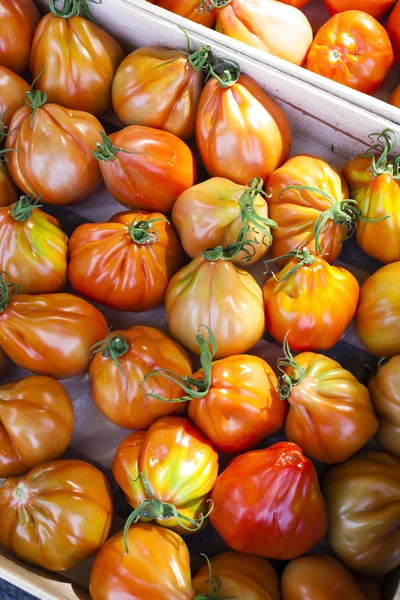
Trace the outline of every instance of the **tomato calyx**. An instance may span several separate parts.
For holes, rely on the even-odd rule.
[[[103,142],[103,144],[97,141],[95,145],[98,149],[97,151],[91,150],[92,154],[97,160],[105,162],[112,160],[120,166],[120,162],[116,156],[117,152],[122,152],[128,154],[134,155],[139,154],[141,155],[148,154],[147,152],[132,152],[127,150],[123,148],[114,146],[111,140],[104,132],[100,131]]]
[[[199,5],[195,11],[202,14],[210,12],[216,9],[221,9],[230,4],[232,0],[201,0],[200,4]]]
[[[88,352],[91,356],[92,359],[95,355],[95,354],[101,351],[103,357],[112,359],[111,360],[116,364],[123,376],[124,372],[120,364],[118,359],[125,355],[129,349],[129,345],[125,338],[120,334],[111,335],[111,327],[108,331],[107,338],[98,342],[91,347]]]
[[[128,232],[133,242],[140,245],[150,245],[157,242],[159,236],[153,227],[153,223],[159,221],[164,221],[169,222],[166,218],[162,217],[155,218],[147,220],[142,220],[138,221],[139,216],[134,219],[134,220],[128,228]]]
[[[254,203],[258,193],[265,197],[268,197],[267,193],[263,190],[264,183],[262,178],[255,178],[247,184],[244,191],[239,200],[240,212],[240,217],[242,224],[242,228],[239,234],[240,240],[246,238],[248,231],[253,231],[256,233],[263,233],[264,235],[262,242],[265,245],[270,245],[272,242],[272,236],[270,232],[271,228],[275,229],[279,227],[274,220],[258,215],[254,207]],[[268,238],[269,244],[265,243],[265,238]]]
[[[28,220],[32,216],[32,212],[34,208],[41,208],[43,205],[39,204],[42,194],[39,195],[35,200],[33,196],[34,195],[30,194],[21,196],[17,202],[13,205],[9,214],[13,219],[17,221],[24,222]]]
[[[372,159],[370,168],[374,176],[377,177],[382,174],[389,174],[396,180],[400,180],[400,154],[389,161],[389,155],[396,146],[397,138],[396,133],[388,127],[380,133],[373,133],[368,136],[374,143],[368,148],[367,152],[360,155],[361,157],[370,158]],[[375,152],[379,152],[378,158],[375,153]]]
[[[220,578],[212,574],[212,569],[210,561],[207,555],[201,553],[200,556],[203,556],[207,562],[208,566],[209,574],[209,579],[205,582],[209,584],[208,589],[208,594],[199,594],[195,596],[194,600],[233,600],[237,599],[237,596],[219,596],[222,584],[222,582]]]
[[[285,336],[283,344],[283,349],[284,357],[279,358],[277,361],[277,367],[280,372],[278,379],[278,385],[277,389],[280,400],[286,400],[290,395],[293,387],[299,385],[305,376],[305,370],[297,364],[290,349],[288,338],[290,331],[288,331]],[[288,367],[292,368],[293,375],[288,375],[284,369]]]
[[[38,109],[43,107],[47,102],[47,94],[42,92],[39,90],[35,90],[31,89],[30,91],[26,93],[26,103],[28,107],[33,111],[30,118],[30,126],[32,126],[33,120]]]
[[[7,308],[9,302],[16,296],[20,293],[20,285],[10,281],[9,275],[4,271],[0,271],[0,312]]]
[[[96,4],[101,4],[103,0],[49,0],[49,6],[51,13],[55,16],[60,18],[69,19],[75,16],[79,16],[81,9],[85,16],[89,19],[94,22],[94,18],[92,14],[90,9],[89,2]],[[61,9],[56,8],[56,4],[58,4],[62,1],[63,5]]]
[[[207,69],[206,82],[212,77],[217,81],[220,87],[225,88],[231,87],[233,85],[237,82],[240,76],[240,67],[237,62],[229,59],[222,58],[210,62]]]
[[[278,278],[273,272],[272,276],[276,279],[274,280],[282,282],[286,281],[300,269],[304,266],[311,266],[315,262],[316,258],[305,245],[301,248],[292,250],[285,254],[275,258],[264,261],[264,264],[268,267],[269,263],[281,261],[285,260],[288,261],[299,261],[290,269],[284,275]]]
[[[181,377],[169,369],[156,369],[147,374],[144,379],[146,382],[148,378],[155,376],[163,376],[179,386],[182,390],[186,392],[186,395],[180,398],[168,399],[152,393],[146,393],[147,396],[169,403],[184,402],[197,398],[205,397],[208,393],[212,382],[212,362],[217,350],[217,346],[215,338],[210,328],[205,325],[200,325],[195,341],[198,345],[200,350],[200,362],[203,372],[203,379],[198,379],[188,376]],[[208,337],[206,338],[199,332],[203,326],[208,332]]]

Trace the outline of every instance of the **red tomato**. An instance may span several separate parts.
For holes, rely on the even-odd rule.
[[[204,3],[204,9],[200,10],[200,0],[148,0],[149,2],[178,15],[185,17],[191,21],[195,22],[210,28],[214,27],[217,11],[215,10],[208,10],[207,6],[208,2],[207,0]]]
[[[209,510],[208,495],[218,476],[218,455],[208,440],[201,435],[186,419],[178,417],[164,417],[153,424],[147,432],[137,431],[130,434],[118,447],[113,464],[113,476],[124,492],[127,502],[135,509],[127,523],[143,520],[156,520],[157,524],[174,529],[180,533],[194,532],[206,524],[206,517]]]
[[[126,429],[147,429],[159,418],[172,414],[179,414],[185,410],[186,402],[170,403],[157,400],[154,394],[169,400],[183,395],[178,385],[165,377],[154,376],[149,380],[144,378],[155,369],[169,369],[181,377],[186,377],[192,374],[191,361],[185,350],[166,334],[154,328],[142,326],[135,326],[125,331],[114,331],[110,337],[99,346],[90,367],[89,374],[94,402],[101,412],[115,424]]]
[[[8,206],[18,201],[18,193],[16,188],[11,178],[7,168],[7,163],[1,158],[2,156],[0,152],[0,207]]]
[[[37,374],[51,376],[58,379],[67,378],[83,373],[88,369],[90,361],[89,351],[92,346],[107,335],[107,324],[102,314],[94,307],[84,300],[70,294],[61,293],[37,295],[18,294],[18,286],[11,283],[3,276],[0,280],[0,344],[5,352],[16,364]]]
[[[124,534],[122,530],[106,542],[97,556],[90,576],[90,593],[92,600],[125,600],[137,598],[141,600],[193,600],[194,592],[191,584],[189,552],[183,539],[177,534],[167,529],[150,524],[139,523],[129,529],[127,541],[129,553],[127,553],[124,544]]]
[[[60,205],[80,203],[97,187],[101,180],[99,165],[92,154],[96,143],[100,141],[103,128],[99,121],[88,113],[66,109],[55,104],[43,104],[43,96],[37,111],[27,106],[20,109],[14,114],[9,127],[10,132],[6,141],[6,148],[18,148],[18,152],[9,152],[7,156],[9,171],[16,185],[26,193],[37,197],[42,193],[42,200],[47,203]]]
[[[34,82],[37,88],[47,93],[48,101],[70,109],[85,111],[93,115],[101,115],[111,108],[111,90],[113,78],[119,64],[124,57],[124,53],[118,43],[107,33],[90,20],[79,16],[79,2],[77,6],[75,15],[67,18],[57,16],[60,12],[46,14],[40,22],[33,39],[30,60],[30,68],[32,79],[39,78]]]
[[[184,263],[184,254],[173,228],[161,213],[122,212],[113,216],[108,223],[85,224],[78,227],[72,235],[69,244],[68,278],[73,289],[91,300],[120,311],[133,311],[138,312],[152,309],[163,303],[165,291],[170,279]]]
[[[230,37],[297,65],[303,64],[313,39],[313,34],[311,26],[305,15],[293,6],[289,6],[293,2],[278,3],[274,0],[254,0],[250,3],[246,0],[232,0],[217,11],[217,15],[215,29],[220,32]]]
[[[221,474],[214,485],[211,496],[214,506],[210,519],[213,525],[229,546],[238,551],[276,559],[289,559],[305,553],[321,540],[326,532],[327,520],[325,503],[319,488],[316,472],[311,462],[305,457],[297,445],[289,442],[280,442],[264,450],[252,451],[235,458]]]
[[[386,363],[378,369],[376,376],[369,383],[369,389],[374,407],[378,414],[379,428],[376,437],[379,442],[386,451],[400,456],[400,354],[393,357]]]
[[[288,342],[291,348],[297,351],[328,349],[336,344],[354,317],[359,299],[359,285],[354,276],[346,269],[330,265],[323,258],[312,256],[306,248],[286,255],[290,259],[276,276],[272,276],[264,283],[263,292],[267,329],[278,342],[282,344],[288,331]]]
[[[394,62],[393,51],[388,34],[382,25],[367,13],[357,10],[349,10],[333,16],[317,33],[311,46],[307,59],[306,67],[310,70],[356,90],[371,94],[380,87]]]
[[[309,0],[278,0],[284,3],[295,7],[299,9],[303,8],[307,3],[308,5]]]
[[[193,136],[195,128],[195,119],[197,107],[204,81],[204,76],[201,68],[194,68],[192,57],[180,51],[167,49],[156,46],[145,46],[134,51],[122,62],[117,71],[113,82],[112,95],[114,109],[119,119],[126,125],[142,125],[165,130],[185,140]]]
[[[68,239],[62,230],[59,222],[53,217],[45,213],[32,202],[32,198],[23,195],[18,202],[8,207],[0,208],[0,271],[7,272],[12,280],[19,282],[21,292],[31,294],[56,292],[61,290],[65,287],[67,270],[67,251]]]
[[[267,96],[255,81],[245,75],[240,75],[239,79],[227,87],[222,87],[215,77],[209,80],[201,95],[196,120],[196,141],[204,165],[211,176],[225,177],[239,184],[246,185],[252,179],[256,177],[266,178],[286,160],[291,144],[291,132],[290,125],[283,110]]]
[[[69,395],[62,385],[51,377],[33,376],[0,386],[0,477],[5,478],[18,475],[23,475],[33,468],[45,462],[53,460],[61,456],[68,446],[74,427],[74,411]]]
[[[0,30],[2,34],[0,37],[0,64],[17,73],[25,71],[28,66],[32,39],[36,28],[40,20],[40,14],[32,0],[0,0]]]
[[[170,212],[178,196],[196,182],[196,167],[193,154],[188,146],[181,139],[168,132],[148,127],[132,125],[107,137],[103,135],[103,146],[96,144],[98,149],[95,153],[107,188],[111,195],[120,203],[129,208],[140,209],[165,213]]]
[[[29,91],[29,86],[27,82],[12,71],[3,66],[0,65],[0,113],[2,113],[2,122],[4,126],[8,126],[14,113],[25,104],[26,98],[25,94]]]
[[[400,85],[398,85],[393,92],[390,99],[390,103],[395,106],[399,108],[400,108]]]
[[[20,559],[53,571],[67,570],[88,559],[103,545],[108,536],[112,518],[113,508],[110,486],[102,473],[90,464],[75,460],[67,460],[47,463],[35,468],[22,479],[9,478],[0,489],[0,542]]]
[[[356,317],[356,324],[357,334],[369,352],[378,356],[393,356],[400,353],[400,261],[385,266],[379,269],[365,281],[360,290],[360,300]]]
[[[376,19],[379,19],[395,4],[396,0],[324,0],[325,7],[329,12],[332,15],[350,10],[358,10],[367,13]]]
[[[386,27],[391,41],[393,45],[393,47],[397,61],[400,61],[400,5],[398,2],[394,7],[391,13]]]

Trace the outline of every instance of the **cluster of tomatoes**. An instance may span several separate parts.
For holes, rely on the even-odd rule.
[[[98,552],[91,574],[90,590],[93,600],[213,600],[229,598],[267,600],[366,599],[379,592],[374,582],[361,575],[382,576],[400,563],[400,233],[400,157],[390,157],[396,142],[391,130],[372,135],[371,149],[347,163],[341,173],[318,157],[299,155],[288,159],[292,134],[286,115],[236,63],[215,58],[207,45],[188,53],[144,46],[125,57],[117,42],[78,11],[91,15],[86,0],[50,1],[51,12],[41,20],[32,0],[0,0],[0,93],[3,147],[0,176],[0,370],[6,371],[9,359],[35,375],[0,387],[0,477],[7,480],[0,489],[0,542],[23,560],[54,571],[68,570]],[[116,450],[112,472],[133,511],[124,529],[108,540],[113,511],[112,493],[105,477],[96,467],[82,461],[58,460],[70,443],[75,414],[68,393],[58,381],[88,372],[95,406],[114,424],[132,431]],[[127,208],[106,222],[78,225],[69,239],[43,205],[66,205],[84,201],[102,180],[115,200]],[[367,388],[335,360],[316,352],[334,347],[355,316],[358,335],[370,353],[388,358]],[[233,551],[214,557],[191,578],[188,549],[181,536],[203,530],[209,520]],[[117,310],[143,312],[165,304],[169,334],[145,325],[111,332],[101,311],[86,300]],[[347,269],[334,265],[347,237],[354,233],[362,250],[385,264],[361,286]],[[284,348],[276,370],[259,357],[247,353],[262,337],[266,329]],[[269,250],[278,267],[261,288],[246,267],[264,259]],[[112,106],[125,127],[108,136],[98,118]],[[326,555],[304,555],[328,534],[329,543],[344,565]],[[196,161],[187,141],[193,138],[210,178],[197,184]],[[255,446],[284,427],[287,440],[258,451]],[[332,466],[320,487],[312,459]],[[375,434],[385,451],[358,452]],[[219,451],[237,456],[219,475]],[[281,582],[269,559],[288,560]],[[25,72],[29,65],[33,83],[31,87],[13,71]],[[195,370],[188,350],[198,355],[201,367]],[[77,295],[64,292],[67,280]]]

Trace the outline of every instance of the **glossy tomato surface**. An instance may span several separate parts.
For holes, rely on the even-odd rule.
[[[259,341],[264,331],[265,323],[261,289],[253,277],[246,271],[240,269],[227,260],[210,261],[200,255],[176,273],[169,283],[165,297],[165,305],[169,330],[172,337],[192,352],[199,352],[195,339],[201,325],[205,325],[211,329],[215,337],[217,346],[216,359],[246,352]]]
[[[40,376],[32,376],[0,386],[0,477],[3,478],[25,474],[34,467],[57,458],[66,450],[71,437],[74,425],[74,412],[70,398],[64,387],[53,378]]]
[[[139,312],[152,309],[163,303],[165,291],[169,281],[184,262],[184,253],[173,228],[162,214],[133,211],[127,211],[113,216],[108,223],[93,223],[80,225],[72,234],[69,245],[68,279],[75,291],[96,302],[120,311],[132,311]]]
[[[346,566],[355,571],[370,575],[379,575],[392,570],[400,564],[400,464],[398,459],[384,452],[370,451],[362,453],[331,469],[323,483],[323,492],[327,503],[328,513],[328,540],[333,550]]]
[[[307,3],[308,5],[309,0],[278,0],[280,1],[291,6],[293,6],[299,9],[303,8]]]
[[[324,0],[325,6],[332,16],[333,15],[350,10],[359,10],[367,13],[376,19],[381,19],[388,10],[395,4],[396,0]]]
[[[204,81],[204,76],[201,70],[197,70],[192,67],[185,53],[156,46],[146,46],[136,50],[127,56],[121,64],[118,69],[113,82],[112,95],[114,110],[121,121],[126,125],[142,125],[165,130],[185,140],[193,136],[195,128],[195,119],[197,107]]]
[[[298,384],[293,386],[288,397],[290,408],[285,424],[285,430],[287,439],[298,444],[306,455],[325,463],[343,462],[361,448],[377,431],[378,423],[374,413],[368,389],[336,361],[323,355],[306,352],[295,356],[295,362],[304,372],[304,377]],[[297,375],[293,367],[288,367],[285,371],[295,379]]]
[[[0,113],[2,113],[2,121],[5,126],[8,126],[14,113],[25,104],[26,99],[25,95],[29,90],[29,86],[27,82],[18,75],[6,67],[0,65]]]
[[[36,28],[40,20],[40,15],[38,10],[32,0],[0,0],[0,29],[3,33],[0,38],[0,64],[17,73],[25,71],[28,66],[32,39]]]
[[[369,352],[378,356],[392,356],[400,354],[400,260],[379,269],[364,282],[360,291],[360,300],[356,316],[356,329],[359,337]]]
[[[400,455],[400,354],[393,357],[386,363],[378,369],[376,376],[372,378],[369,384],[369,389],[374,407],[378,414],[379,428],[376,437],[379,442],[385,450],[396,455]]]
[[[208,10],[207,4],[208,4],[207,0],[204,3],[204,10],[199,10],[201,0],[148,0],[149,2],[176,14],[185,17],[191,21],[204,25],[206,27],[213,28],[217,14],[217,10]]]
[[[47,94],[48,101],[70,109],[85,111],[98,117],[111,108],[111,91],[112,83],[117,67],[124,57],[124,53],[119,45],[111,36],[90,20],[77,16],[69,18],[61,18],[49,13],[42,18],[33,38],[30,60],[30,69],[33,80],[38,76],[46,65],[45,69],[35,83],[36,87]]]
[[[169,403],[161,401],[147,394],[153,394],[168,399],[178,398],[184,395],[180,387],[169,379],[156,374],[145,380],[146,376],[155,369],[169,369],[180,377],[191,376],[192,371],[190,358],[184,349],[165,333],[151,327],[135,326],[128,330],[112,332],[112,347],[117,350],[118,364],[111,358],[108,346],[95,354],[89,370],[89,375],[92,388],[92,396],[96,405],[103,414],[117,425],[126,429],[148,429],[157,419],[169,415],[182,413],[186,407],[186,402]],[[123,351],[118,351],[122,342]]]
[[[130,527],[127,540],[129,553],[125,551],[122,531],[110,538],[102,548],[97,556],[91,573],[90,584],[90,592],[92,600],[125,600],[129,599],[152,600],[193,600],[194,592],[191,584],[189,551],[183,539],[177,534],[167,529],[150,524],[140,523]]]
[[[386,28],[393,46],[393,47],[397,61],[400,61],[400,4],[396,3],[390,15]]]
[[[16,188],[12,180],[7,167],[7,163],[0,160],[0,207],[7,206],[18,201],[18,193]]]
[[[41,193],[43,202],[56,205],[75,204],[81,202],[97,187],[101,180],[101,175],[98,163],[92,154],[96,143],[101,141],[102,125],[95,117],[86,112],[70,110],[54,104],[47,104],[38,109],[33,117],[31,109],[27,106],[20,109],[15,113],[9,127],[10,131],[6,143],[6,148],[17,148],[18,152],[8,152],[8,168],[13,179],[17,186],[26,193],[38,197]]]
[[[327,518],[325,502],[320,491],[317,476],[313,465],[302,453],[301,449],[295,444],[288,442],[279,442],[264,450],[252,451],[235,458],[221,474],[214,485],[211,496],[215,505],[210,517],[212,524],[230,547],[238,551],[276,559],[290,559],[306,552],[319,542],[325,534],[327,525]]]
[[[89,350],[96,343],[107,336],[107,324],[102,314],[93,306],[81,298],[65,293],[36,295],[20,294],[9,301],[7,307],[0,312],[0,344],[5,352],[16,364],[37,374],[50,376],[59,379],[69,378],[83,373],[88,369],[90,362]]]
[[[202,521],[209,509],[208,496],[216,480],[218,473],[218,454],[210,443],[187,419],[179,417],[164,417],[155,422],[147,431],[136,431],[127,436],[117,449],[113,464],[113,476],[124,492],[127,501],[135,510],[146,500],[152,499],[148,492],[157,500],[175,506],[179,514],[191,520],[178,519],[172,513],[166,516],[164,512],[157,517],[152,516],[149,511],[143,511],[140,518],[144,520],[156,519],[159,525],[173,528],[180,533],[186,533],[200,529],[192,521]],[[149,486],[149,492],[145,488],[145,482]]]
[[[332,17],[318,32],[314,39],[307,57],[306,67],[310,70],[356,90],[367,93],[372,93],[380,87],[394,62],[394,56],[389,37],[385,29],[376,19],[365,12],[358,10],[348,10]]]
[[[236,183],[245,185],[254,177],[266,178],[286,160],[291,144],[291,131],[289,122],[283,110],[268,97],[255,81],[245,75],[241,75],[236,83],[223,89],[214,77],[208,81],[201,95],[196,120],[196,141],[203,163],[210,176],[226,177]]]
[[[93,466],[83,461],[67,460],[47,463],[35,468],[22,479],[12,478],[8,479],[0,490],[0,542],[20,559],[32,564],[40,566],[52,571],[62,571],[72,568],[92,556],[106,541],[111,524],[113,507],[110,487],[104,475]]]

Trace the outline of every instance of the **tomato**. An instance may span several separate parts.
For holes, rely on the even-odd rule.
[[[26,562],[54,571],[67,570],[86,560],[100,548],[108,537],[112,518],[113,506],[110,486],[102,473],[93,466],[85,462],[76,460],[65,460],[46,463],[30,471],[23,479],[9,478],[0,490],[0,540],[4,547]]]
[[[210,516],[212,524],[230,547],[238,551],[276,559],[289,559],[305,553],[321,540],[326,532],[327,520],[325,503],[319,488],[317,476],[312,462],[303,455],[301,450],[296,444],[289,442],[279,442],[266,449],[248,452],[235,458],[219,476],[212,490],[211,498],[214,503],[214,508]]]
[[[372,378],[369,384],[369,389],[374,407],[378,414],[379,428],[376,437],[385,450],[394,454],[400,455],[400,354],[393,357],[386,363],[378,369],[376,376]]]
[[[278,575],[269,561],[263,558],[242,553],[226,552],[212,558],[209,565],[205,565],[199,569],[192,581],[195,592],[201,598],[239,598],[243,600],[281,600]],[[210,590],[216,592],[212,597]]]
[[[96,223],[80,225],[73,233],[69,243],[69,252],[68,279],[74,290],[90,299],[119,311],[133,311],[138,312],[152,309],[162,304],[168,282],[184,262],[184,255],[179,241],[172,227],[161,213],[144,213],[137,211],[127,211],[113,216],[108,223]]]
[[[267,254],[272,238],[270,228],[277,225],[268,218],[268,206],[262,189],[263,181],[256,178],[247,186],[239,185],[225,178],[215,177],[187,189],[179,196],[173,208],[172,219],[185,251],[191,258],[195,258],[199,253],[217,245],[226,246],[235,243],[241,230],[247,228],[246,239],[255,241],[254,253],[250,257],[243,250],[232,262],[237,265],[243,266],[255,263]]]
[[[222,87],[215,78],[211,78],[206,85],[200,97],[196,120],[196,141],[204,166],[211,176],[225,177],[238,184],[246,185],[252,179],[256,177],[266,178],[286,160],[291,144],[291,131],[289,122],[283,110],[267,96],[255,81],[245,75],[241,75],[237,80],[237,73],[228,87]]]
[[[8,206],[18,201],[18,193],[16,188],[11,178],[7,168],[7,162],[2,157],[1,150],[0,153],[0,207]]]
[[[382,25],[370,15],[359,10],[347,10],[334,16],[320,28],[315,37],[307,57],[306,68],[312,71],[356,90],[370,94],[377,90],[382,84],[394,62],[393,51],[388,34]]]
[[[195,118],[197,107],[204,81],[204,77],[201,67],[202,63],[200,54],[197,69],[194,59],[182,52],[155,46],[145,46],[134,51],[126,57],[119,67],[114,78],[112,91],[113,107],[119,119],[126,125],[142,125],[165,130],[185,140],[193,136],[195,128]],[[207,48],[203,54],[207,53]]]
[[[190,558],[186,544],[179,535],[167,529],[150,524],[139,523],[129,529],[127,542],[129,553],[126,552],[124,545],[124,535],[122,530],[107,541],[97,556],[90,576],[90,593],[92,600],[125,600],[129,599],[152,600],[192,600],[194,596],[190,575]]]
[[[17,73],[25,71],[28,66],[32,39],[36,28],[40,20],[40,14],[32,0],[0,0],[0,30],[2,34],[0,38],[0,64]]]
[[[200,9],[201,0],[147,0],[155,5],[195,22],[210,28],[214,27],[217,10],[208,10],[207,6],[208,4],[208,0],[204,1],[204,10]]]
[[[9,365],[8,358],[6,354],[4,352],[0,346],[0,375],[4,374],[6,372]]]
[[[309,0],[278,0],[280,1],[291,6],[293,6],[299,9],[303,8],[307,3],[308,5]]]
[[[69,395],[62,385],[53,378],[40,376],[33,376],[0,386],[0,477],[4,478],[24,474],[33,468],[45,462],[53,460],[61,456],[68,446],[74,427],[74,411]]]
[[[400,61],[400,5],[397,3],[394,7],[391,13],[387,23],[386,28],[393,46],[393,47],[397,61]]]
[[[400,500],[399,496],[400,482],[400,464],[397,458],[383,452],[371,451],[362,453],[331,469],[323,483],[323,489],[328,511],[328,540],[333,550],[346,566],[356,571],[370,575],[377,575],[385,573],[397,567],[400,562]]]
[[[320,158],[307,155],[299,155],[291,158],[271,175],[267,184],[269,194],[268,201],[270,217],[277,222],[278,227],[273,233],[272,256],[277,257],[306,244],[312,253],[321,253],[327,262],[333,263],[338,257],[347,234],[347,217],[352,217],[351,207],[345,203],[349,193],[346,184],[337,171]],[[292,186],[304,186],[311,189],[288,189]]]
[[[43,202],[59,205],[81,203],[97,186],[102,181],[99,166],[92,154],[96,143],[102,139],[103,127],[97,119],[88,113],[67,109],[55,104],[45,104],[45,98],[38,91],[33,93],[29,102],[37,100],[38,109],[33,109],[29,106],[22,107],[15,113],[9,127],[10,132],[6,141],[6,148],[17,148],[18,152],[8,152],[8,167],[15,184],[26,193],[38,197],[41,193]]]
[[[4,274],[0,281],[0,345],[6,353],[16,364],[37,374],[51,376],[59,379],[72,377],[83,373],[88,369],[90,361],[89,351],[92,346],[107,335],[107,324],[102,314],[93,306],[81,298],[65,293],[34,295],[23,294],[18,295],[18,286],[10,282]]]
[[[400,108],[400,85],[398,85],[393,92],[390,99],[390,103],[395,106],[399,108]]]
[[[272,0],[253,0],[251,3],[245,0],[232,0],[227,5],[219,9],[217,13],[215,29],[220,32],[230,37],[297,65],[303,64],[313,39],[313,34],[311,26],[305,15],[294,6],[290,6],[291,2],[285,3]]]
[[[103,135],[103,145],[97,144],[98,149],[95,153],[107,188],[111,195],[121,204],[129,208],[140,209],[165,213],[170,212],[178,196],[196,182],[196,167],[194,157],[189,147],[180,139],[171,133],[149,127],[132,125],[107,137]]]
[[[192,352],[200,352],[196,343],[196,336],[200,326],[205,325],[212,330],[215,336],[217,347],[216,357],[221,358],[246,352],[260,340],[265,328],[265,322],[261,289],[253,277],[247,272],[233,265],[231,261],[220,258],[213,259],[217,254],[211,250],[206,256],[200,255],[175,274],[168,285],[165,297],[165,305],[169,330],[172,337]]]
[[[4,126],[8,126],[14,113],[25,104],[26,97],[25,95],[29,90],[29,86],[27,82],[12,71],[3,66],[0,65],[0,113],[2,113],[2,122]]]
[[[147,431],[136,431],[127,436],[117,449],[112,468],[115,480],[122,489],[129,504],[135,509],[127,523],[143,520],[156,520],[159,525],[172,528],[181,533],[196,531],[206,523],[206,514],[208,510],[208,495],[218,475],[218,454],[207,439],[202,436],[184,417],[164,417],[155,422]]]
[[[288,331],[288,342],[291,348],[297,351],[328,349],[337,343],[355,315],[359,297],[359,285],[354,276],[346,269],[330,265],[320,257],[313,256],[304,248],[284,255],[290,259],[276,276],[272,275],[264,284],[263,291],[267,329],[278,342],[282,344]]]
[[[90,367],[89,374],[94,402],[101,412],[115,424],[126,429],[147,429],[159,418],[172,414],[179,414],[186,409],[186,402],[174,403],[163,402],[147,394],[159,395],[169,400],[183,395],[178,385],[166,378],[153,376],[150,381],[144,378],[155,369],[168,369],[182,377],[192,375],[191,361],[185,350],[165,333],[151,327],[135,326],[125,331],[116,331],[102,344],[98,348]]]
[[[66,283],[68,238],[64,233],[58,220],[42,211],[32,200],[30,196],[22,196],[18,202],[8,207],[0,208],[0,270],[8,273],[12,280],[18,281],[22,292],[31,294],[57,292],[63,289]]]
[[[350,10],[364,11],[376,19],[381,19],[388,10],[395,4],[396,0],[324,0],[325,7],[329,12],[332,15]]]
[[[285,567],[282,577],[282,592],[283,600],[336,600],[340,597],[353,600],[368,600],[357,584],[355,578],[340,563],[329,556],[314,554],[300,557],[293,560]]]
[[[369,352],[378,356],[393,356],[400,353],[400,261],[385,266],[379,269],[365,281],[360,290],[360,300],[356,316],[356,329],[359,337]]]
[[[287,365],[285,371],[286,375],[282,379],[281,395],[287,398],[290,406],[285,425],[285,431],[287,439],[298,444],[307,455],[316,460],[326,463],[342,462],[359,450],[377,431],[378,423],[375,417],[368,389],[336,361],[323,355],[308,352],[302,353],[293,358],[286,348],[286,357],[279,362],[283,366]]]

